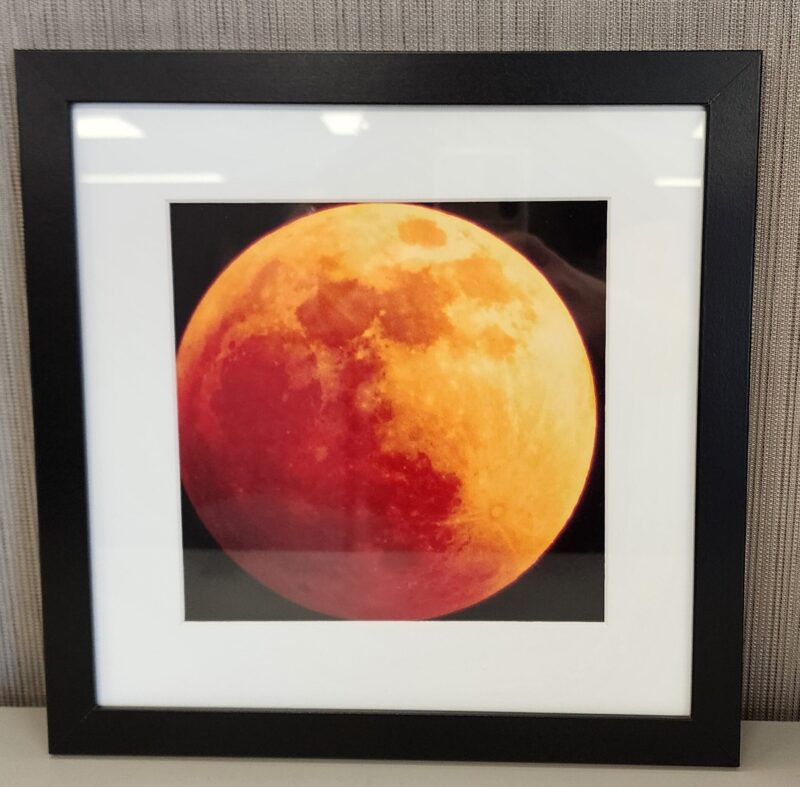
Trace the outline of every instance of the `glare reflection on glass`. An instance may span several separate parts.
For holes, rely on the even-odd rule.
[[[222,183],[226,180],[220,173],[204,173],[108,173],[88,174],[81,176],[81,182],[85,184],[195,184]]]
[[[81,116],[77,118],[75,127],[78,138],[85,139],[131,139],[144,137],[144,132],[132,123],[118,116],[112,115],[93,115],[89,116]]]
[[[655,186],[660,187],[685,188],[702,188],[702,178],[696,177],[657,177],[654,182]]]
[[[369,125],[365,117],[363,112],[353,111],[327,111],[321,113],[321,120],[326,127],[332,134],[339,135],[356,135],[368,129]]]

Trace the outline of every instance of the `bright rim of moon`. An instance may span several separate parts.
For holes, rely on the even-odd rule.
[[[177,361],[182,482],[200,518],[226,553],[254,578],[291,601],[328,615],[356,619],[427,619],[479,603],[514,581],[546,551],[569,519],[585,485],[596,437],[596,401],[592,371],[580,334],[566,306],[533,264],[497,237],[464,219],[416,205],[371,203],[332,207],[296,220],[262,237],[237,257],[212,284],[197,307],[180,342]]]

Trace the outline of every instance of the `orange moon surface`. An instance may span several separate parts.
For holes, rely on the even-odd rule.
[[[225,552],[256,580],[289,600],[322,613],[345,619],[429,619],[472,606],[511,584],[543,554],[565,526],[583,490],[592,459],[596,429],[596,402],[593,376],[581,336],[565,304],[532,263],[493,234],[461,218],[419,205],[370,203],[334,207],[297,219],[260,238],[231,262],[209,288],[192,315],[179,346],[177,363],[182,484],[203,523]]]

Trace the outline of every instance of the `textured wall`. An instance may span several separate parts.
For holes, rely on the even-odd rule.
[[[614,49],[764,49],[765,59],[754,319],[744,693],[745,718],[800,719],[800,524],[797,513],[800,467],[800,417],[797,412],[800,341],[798,258],[800,251],[800,11],[791,0],[603,0],[593,2],[525,0],[166,0],[0,0],[0,529],[0,704],[38,704],[44,701],[36,533],[19,182],[13,84],[12,48],[460,50]]]

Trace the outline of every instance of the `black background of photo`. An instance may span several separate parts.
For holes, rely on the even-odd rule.
[[[574,513],[551,548],[514,583],[480,603],[437,620],[554,621],[602,621],[604,617],[604,503],[605,297],[602,308],[587,315],[573,307],[574,292],[545,263],[538,267],[567,302],[584,337],[594,373],[598,403],[598,431],[593,460],[586,486]],[[173,203],[170,207],[176,344],[198,303],[220,272],[241,252],[260,237],[288,221],[328,205],[299,203]],[[287,600],[251,577],[226,555],[203,525],[182,486],[181,490],[185,607],[185,619],[197,621],[255,620],[336,620]],[[513,242],[528,234],[535,249],[541,242],[579,272],[605,283],[607,208],[606,201],[552,201],[544,202],[485,202],[421,203],[464,217]]]

